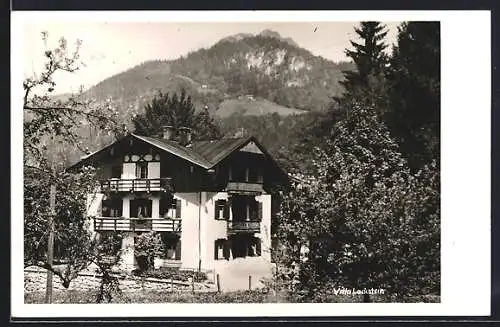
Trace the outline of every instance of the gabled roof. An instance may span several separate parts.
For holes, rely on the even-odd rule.
[[[219,140],[209,141],[198,141],[193,143],[192,148],[194,152],[198,153],[208,160],[211,163],[212,167],[214,166],[225,158],[232,153],[248,143],[255,138],[249,136],[248,137],[234,138],[224,138]]]
[[[156,148],[167,152],[180,158],[188,161],[206,169],[212,168],[232,153],[252,141],[261,149],[263,153],[270,157],[269,153],[259,143],[253,136],[242,137],[238,138],[224,138],[219,140],[207,141],[195,141],[191,146],[187,147],[175,142],[153,137],[147,137],[131,133],[125,138],[134,138],[150,144]],[[70,169],[86,161],[96,155],[103,152],[122,139],[115,142],[99,150],[85,156],[76,164],[69,168]]]
[[[176,156],[191,162],[200,166],[204,168],[209,168],[212,166],[211,162],[207,160],[201,155],[194,151],[190,148],[183,146],[176,142],[172,141],[163,140],[158,138],[141,136],[140,135],[132,134],[134,137],[144,141],[160,149],[168,152]]]

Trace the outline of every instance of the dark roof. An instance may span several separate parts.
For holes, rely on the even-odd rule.
[[[219,140],[207,141],[196,141],[190,146],[185,146],[173,141],[169,141],[155,137],[149,137],[138,135],[132,133],[127,136],[132,137],[152,145],[157,148],[172,154],[180,158],[188,161],[206,169],[212,168],[232,153],[245,145],[251,141],[255,142],[258,147],[274,162],[269,153],[259,143],[253,136],[242,137],[238,138],[224,138]],[[99,154],[104,152],[108,148],[112,146],[119,140],[99,150],[85,156],[76,164],[68,168],[69,169],[76,167]]]
[[[191,149],[187,147],[183,146],[176,142],[163,140],[158,138],[142,136],[134,134],[131,135],[150,144],[154,146],[193,163],[205,168],[210,168],[213,164],[202,156]]]
[[[152,137],[148,137],[132,134],[135,137],[186,160],[196,164],[207,169],[211,168],[225,158],[234,151],[238,149],[252,139],[252,137],[232,138],[224,138],[219,140],[207,141],[195,141],[191,146],[187,147],[175,142]]]
[[[253,137],[244,137],[240,138],[226,138],[214,141],[200,141],[194,142],[192,146],[192,150],[205,158],[212,163],[212,166],[216,164],[225,158],[234,151],[238,149],[250,141]]]

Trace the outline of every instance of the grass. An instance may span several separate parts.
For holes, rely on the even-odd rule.
[[[279,298],[271,294],[260,291],[244,291],[225,293],[205,292],[201,293],[181,292],[149,291],[139,291],[137,292],[128,292],[114,297],[112,303],[262,303],[279,302]],[[71,290],[72,291],[54,291],[53,296],[53,303],[95,303],[96,292]],[[25,303],[32,304],[44,303],[45,296],[45,292],[33,292],[31,293],[25,293]]]
[[[216,303],[291,303],[296,302],[289,298],[283,293],[274,294],[263,290],[241,291],[222,293],[208,292],[204,293],[178,292],[153,291],[145,290],[146,291],[127,292],[120,296],[116,295],[111,303]],[[89,291],[82,291],[73,290],[69,291],[54,291],[53,296],[53,303],[95,303],[96,293]],[[357,303],[362,302],[362,296],[335,295],[324,298],[321,302],[334,303]],[[45,292],[34,292],[32,293],[25,293],[25,303],[29,304],[44,303]],[[439,296],[426,296],[425,299],[419,298],[409,302],[439,302]],[[386,298],[380,297],[372,297],[373,302],[388,302]]]

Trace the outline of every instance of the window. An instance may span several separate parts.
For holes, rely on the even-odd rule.
[[[229,208],[226,200],[216,200],[215,203],[215,212],[214,216],[216,220],[227,220],[229,217]]]
[[[148,178],[148,163],[146,162],[137,162],[136,165],[136,178],[139,179],[144,179]]]
[[[122,215],[122,200],[120,199],[106,199],[102,201],[102,208],[101,213],[103,217],[121,217]]]
[[[250,241],[248,253],[249,256],[261,256],[261,239],[257,237],[252,237]]]
[[[122,170],[122,166],[121,164],[119,165],[115,165],[111,167],[111,178],[121,178]]]
[[[254,167],[249,167],[248,170],[248,181],[251,182],[257,182],[258,180],[258,168]]]
[[[216,239],[214,243],[214,259],[217,260],[224,260],[222,259],[228,260],[230,255],[229,244],[227,240],[225,239]]]
[[[253,199],[248,202],[249,207],[249,211],[250,217],[249,217],[251,221],[261,221],[262,219],[262,203],[255,200],[255,199]]]
[[[131,217],[140,218],[147,218],[151,217],[152,207],[152,201],[147,199],[135,199],[130,201],[130,215]]]
[[[161,217],[167,218],[167,217],[180,219],[181,217],[181,208],[182,210],[181,200],[177,199],[175,199],[172,197],[167,197],[169,198],[164,198],[160,199],[160,209],[159,207],[160,212],[159,213]]]
[[[132,228],[135,230],[141,230],[139,229],[147,230],[151,230],[152,226],[152,220],[148,219],[139,219],[142,218],[151,218],[152,208],[152,201],[147,199],[135,199],[130,201],[130,216],[133,218],[140,218],[131,222]]]
[[[165,232],[160,233],[161,237],[163,250],[162,253],[162,258],[170,260],[181,260],[181,239],[179,235],[174,233]]]
[[[235,221],[242,221],[246,220],[247,214],[247,204],[246,197],[242,196],[234,196],[231,201],[232,219]]]

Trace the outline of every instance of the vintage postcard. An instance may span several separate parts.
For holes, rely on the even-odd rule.
[[[234,317],[392,315],[488,315],[490,298],[489,127],[490,21],[488,12],[289,12],[12,12],[12,116],[13,134],[12,297],[13,317],[112,317],[163,316],[192,317],[230,316]]]

